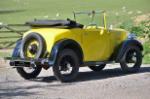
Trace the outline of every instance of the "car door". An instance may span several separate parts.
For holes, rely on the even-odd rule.
[[[109,51],[110,47],[109,33],[104,29],[102,28],[96,29],[98,28],[88,28],[87,30],[86,28],[83,34],[83,41],[84,57],[85,61],[104,61],[108,59],[110,55]]]

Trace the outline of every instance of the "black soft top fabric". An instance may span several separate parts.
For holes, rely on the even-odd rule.
[[[83,28],[83,25],[76,22],[72,20],[68,19],[66,20],[37,20],[26,22],[27,25],[34,27],[51,27],[64,26],[70,28]]]

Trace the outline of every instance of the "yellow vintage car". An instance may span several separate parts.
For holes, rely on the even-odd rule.
[[[93,11],[89,12],[74,12],[74,16],[75,20],[69,20],[71,19],[63,20],[35,20],[31,22],[27,22],[28,25],[31,26],[31,29],[25,33],[21,39],[17,43],[11,58],[10,61],[10,65],[16,68],[18,72],[23,78],[28,79],[36,78],[41,71],[42,67],[47,70],[48,68],[52,67],[55,76],[59,81],[64,82],[73,81],[76,77],[79,71],[79,67],[88,66],[91,70],[96,71],[100,71],[109,63],[120,63],[121,67],[124,72],[135,72],[139,70],[142,63],[142,55],[143,47],[141,43],[137,41],[135,35],[125,30],[106,26],[106,15],[105,11]],[[76,14],[85,14],[92,15],[92,19],[96,14],[103,14],[103,26],[98,26],[92,23],[86,26],[81,24],[76,21]]]

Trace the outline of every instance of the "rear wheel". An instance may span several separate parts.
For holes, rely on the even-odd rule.
[[[53,67],[53,71],[55,76],[57,79],[58,80],[62,82],[66,82],[73,81],[76,77],[78,73],[79,69],[79,62],[77,54],[72,50],[70,49],[65,49],[60,52],[55,64]]]
[[[107,64],[103,64],[99,65],[93,66],[87,66],[92,70],[98,72],[104,69],[106,65]]]
[[[39,34],[33,33],[31,33],[25,37],[22,42],[20,53],[20,57],[25,59],[28,58],[37,59],[43,57],[43,56],[45,52],[45,46],[46,48],[44,40]],[[33,67],[21,67],[17,68],[18,73],[23,77],[23,78],[28,79],[36,78],[39,74],[40,73],[42,68],[41,66],[36,66],[36,65]]]
[[[121,62],[120,62],[122,70],[125,72],[136,72],[140,69],[142,62],[142,53],[138,47],[134,46],[129,46],[126,51]]]
[[[17,71],[20,75],[21,76],[25,79],[32,79],[37,77],[40,73],[42,68],[40,67],[25,67],[21,68],[23,67],[19,67],[18,66]]]

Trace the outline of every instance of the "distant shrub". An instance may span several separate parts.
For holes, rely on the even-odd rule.
[[[130,21],[123,22],[120,26],[120,28],[126,29],[127,30],[131,32],[131,33],[135,33],[137,36],[142,37],[143,37],[150,40],[150,20],[146,21],[143,21],[138,24],[139,25],[134,25],[134,24],[132,20],[128,20]]]
[[[128,20],[128,21],[123,22],[119,27],[123,29],[125,29],[129,31],[131,31],[131,29],[134,25],[132,20]]]
[[[144,53],[145,55],[150,54],[150,42],[146,42],[143,44],[144,48]]]
[[[143,62],[146,63],[150,63],[150,20],[148,21],[143,21],[136,25],[134,23],[131,19],[130,21],[123,22],[120,26],[120,28],[126,29],[127,30],[131,32],[131,33],[135,33],[138,37],[139,38],[143,38],[144,42],[143,40],[144,53],[143,51],[144,57],[144,58]]]

